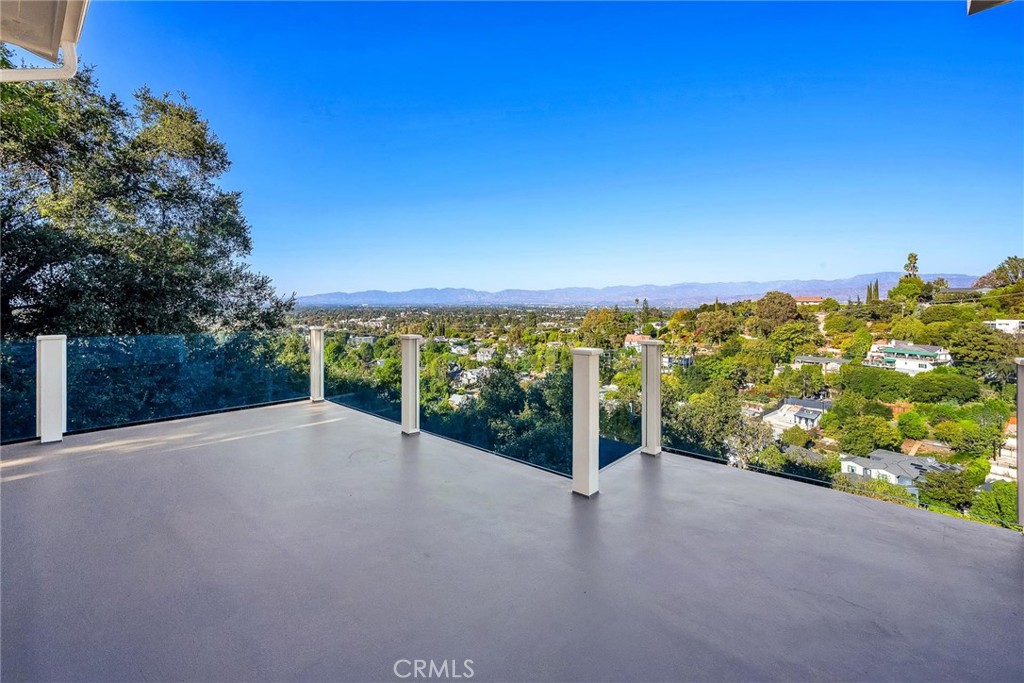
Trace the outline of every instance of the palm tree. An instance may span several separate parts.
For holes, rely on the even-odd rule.
[[[912,252],[908,254],[906,266],[905,267],[905,272],[910,276],[918,276],[918,255]]]

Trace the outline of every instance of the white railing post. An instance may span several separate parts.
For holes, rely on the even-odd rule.
[[[1016,358],[1017,400],[1016,415],[1017,421],[1016,444],[1017,488],[1017,523],[1024,527],[1024,475],[1024,466],[1022,466],[1022,451],[1024,451],[1024,358]]]
[[[310,367],[310,401],[315,402],[320,402],[324,400],[324,326],[312,326],[308,329],[310,334],[309,343]]]
[[[641,363],[642,383],[641,398],[642,442],[641,453],[652,455],[658,455],[662,452],[661,429],[662,418],[661,401],[661,370],[663,341],[653,340],[641,341],[642,352]]]
[[[62,441],[64,433],[67,429],[67,356],[65,335],[46,335],[37,337],[36,356],[36,400],[37,434],[41,443],[56,442]]]
[[[408,334],[400,336],[401,350],[402,375],[401,410],[401,430],[403,434],[412,435],[420,432],[420,383],[419,379],[420,351],[420,346],[423,340],[421,335]]]
[[[602,350],[592,348],[577,348],[571,350],[573,365],[573,387],[572,478],[572,492],[589,498],[599,491],[599,362]]]

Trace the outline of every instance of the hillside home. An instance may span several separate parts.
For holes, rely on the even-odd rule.
[[[492,368],[488,367],[475,368],[477,369],[464,370],[455,381],[456,386],[465,387],[477,385],[482,380],[488,376],[492,372]]]
[[[817,365],[821,367],[823,373],[837,373],[842,366],[851,362],[847,359],[805,355],[801,356],[796,356],[792,365],[793,369],[799,369],[806,365]]]
[[[804,306],[819,305],[824,302],[824,298],[820,296],[794,296],[797,306]]]
[[[626,334],[624,341],[624,347],[633,349],[639,351],[641,350],[641,342],[652,340],[651,336],[640,334]]]
[[[937,472],[961,469],[956,466],[940,462],[930,457],[924,458],[912,456],[883,449],[877,449],[866,456],[853,456],[845,454],[841,456],[841,473],[867,479],[878,479],[903,486],[916,496],[917,492],[916,484],[920,478],[930,472]]]
[[[355,335],[350,338],[350,343],[357,346],[364,344],[368,344],[373,345],[378,337],[371,335]]]
[[[476,361],[483,363],[490,362],[494,357],[495,353],[495,349],[493,347],[479,348],[476,354]]]
[[[911,376],[933,370],[938,367],[952,365],[952,359],[948,350],[939,346],[921,345],[899,340],[890,340],[888,344],[873,344],[864,361],[864,365],[892,369]]]
[[[995,319],[997,320],[983,321],[983,324],[993,329],[1013,335],[1019,335],[1024,334],[1024,320],[1018,319]]]
[[[764,414],[762,419],[772,428],[774,436],[779,437],[785,430],[797,425],[804,429],[811,429],[817,427],[821,417],[833,405],[830,400],[821,401],[791,397],[786,397],[776,410]]]

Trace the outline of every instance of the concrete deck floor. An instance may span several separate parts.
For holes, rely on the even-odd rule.
[[[601,494],[590,500],[570,495],[566,479],[427,435],[402,438],[396,425],[334,405],[299,403],[74,436],[57,445],[20,444],[2,449],[2,680],[394,681],[396,659],[457,660],[471,659],[475,680],[627,681],[1024,680],[1024,541],[1013,532],[678,456],[629,456],[601,473]]]

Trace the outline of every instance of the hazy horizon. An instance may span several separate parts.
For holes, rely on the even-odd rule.
[[[579,284],[560,287],[506,287],[494,290],[451,285],[427,285],[398,289],[369,288],[354,290],[331,289],[318,292],[295,292],[300,297],[304,297],[335,293],[351,294],[366,291],[380,291],[390,293],[401,293],[406,291],[427,290],[471,290],[486,293],[499,293],[505,291],[544,291],[568,289],[599,289],[622,288],[665,287],[680,285],[699,285],[703,286],[733,284],[760,284],[772,282],[792,282],[839,281],[874,275],[903,273],[903,271],[890,270],[858,273],[833,277],[805,278],[777,278],[762,280],[727,279],[702,281],[680,280],[666,283],[644,282],[633,283],[621,282],[602,285]],[[984,273],[973,274],[969,273],[936,273],[921,273],[923,278],[932,278],[940,276],[952,276],[978,278]]]

